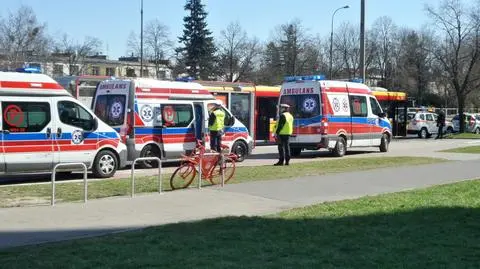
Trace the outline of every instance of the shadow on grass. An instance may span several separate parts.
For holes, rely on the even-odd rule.
[[[229,217],[186,223],[167,225],[124,234],[118,234],[104,237],[29,247],[23,247],[0,251],[0,264],[6,268],[94,268],[98,266],[105,268],[370,268],[478,268],[480,264],[480,211],[474,208],[452,207],[438,207],[391,213],[333,218],[304,218],[300,216],[274,217]],[[41,232],[18,232],[9,234],[10,238],[33,238],[41,236]],[[63,238],[68,238],[68,233],[63,232],[50,232],[50,236],[57,234]],[[69,231],[75,234],[84,231]],[[3,238],[7,234],[0,234]]]
[[[334,157],[333,156],[328,150],[320,150],[318,151],[302,151],[302,152],[300,156],[292,157],[292,159],[304,159],[325,158],[330,158],[339,159]],[[246,157],[250,160],[263,160],[272,159],[272,161],[276,161],[278,157],[278,153],[261,153]],[[380,152],[373,150],[362,150],[354,149],[356,150],[351,150],[347,151],[346,155],[348,156],[353,155],[357,155],[371,153],[380,153]],[[370,155],[367,157],[371,157]]]

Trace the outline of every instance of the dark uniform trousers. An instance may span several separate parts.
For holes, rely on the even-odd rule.
[[[283,163],[285,160],[287,164],[288,163],[290,159],[290,150],[289,141],[290,135],[278,135],[278,142],[279,159],[279,163]]]

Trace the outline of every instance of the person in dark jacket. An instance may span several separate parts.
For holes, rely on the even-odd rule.
[[[438,115],[437,119],[437,123],[438,131],[436,139],[442,139],[443,137],[443,130],[445,126],[446,117],[444,112],[445,111],[441,110]]]

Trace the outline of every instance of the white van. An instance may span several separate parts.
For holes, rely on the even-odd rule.
[[[54,166],[59,163],[84,163],[93,173],[95,177],[104,178],[113,176],[118,168],[125,166],[126,154],[126,146],[121,142],[120,137],[115,130],[96,117],[91,110],[75,99],[53,79],[43,74],[30,74],[15,72],[0,72],[0,103],[2,114],[1,120],[0,147],[0,173],[51,172]]]
[[[197,140],[208,141],[208,118],[210,105],[222,102],[217,100],[200,84],[189,82],[162,81],[153,79],[140,78],[123,80],[118,79],[106,80],[99,84],[95,93],[92,106],[96,115],[119,132],[128,149],[128,163],[139,157],[159,157],[165,160],[178,159],[181,155],[194,149]],[[247,128],[238,120],[223,106],[227,123],[222,143],[229,146],[231,151],[235,153],[241,162],[252,151],[253,140],[249,135]],[[146,161],[144,167],[152,167]],[[206,143],[208,149],[210,143]]]

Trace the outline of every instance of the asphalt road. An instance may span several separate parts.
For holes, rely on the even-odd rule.
[[[437,153],[438,150],[470,145],[480,143],[480,141],[474,140],[441,140],[427,139],[425,140],[412,137],[411,138],[395,139],[390,145],[390,149],[388,153],[380,153],[378,148],[360,148],[350,149],[344,158],[363,158],[385,156],[424,156],[441,157],[454,160],[469,160],[477,157],[472,155],[445,154]],[[277,161],[277,147],[270,145],[268,146],[258,146],[254,149],[253,154],[241,163],[237,163],[237,166],[252,166],[271,165]],[[0,176],[0,184],[15,184],[41,182],[47,182],[52,179],[49,173],[38,174]],[[293,159],[291,163],[311,161],[320,161],[333,159],[327,150],[321,150],[317,151],[305,151],[298,157]],[[57,175],[57,181],[78,180],[82,179],[82,173],[74,173],[70,175]],[[169,173],[173,172],[179,162],[169,162],[162,165],[162,173]],[[136,169],[136,176],[142,176],[155,175],[158,169]],[[118,170],[113,178],[129,178],[131,172],[130,168]],[[90,173],[89,180],[97,180]]]

